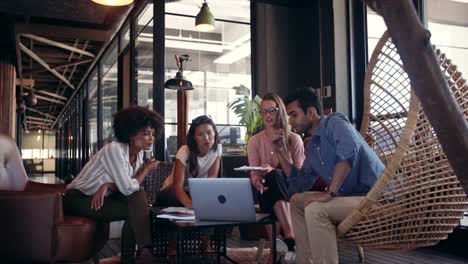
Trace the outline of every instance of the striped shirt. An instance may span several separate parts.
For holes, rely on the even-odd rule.
[[[124,143],[114,142],[110,142],[103,147],[99,152],[95,154],[89,162],[85,166],[80,173],[67,187],[67,189],[76,189],[87,195],[92,195],[96,193],[100,186],[106,183],[115,183],[119,191],[123,194],[127,196],[140,189],[139,182],[135,179],[133,177],[143,163],[143,151],[139,151],[133,168],[129,161],[129,145]]]

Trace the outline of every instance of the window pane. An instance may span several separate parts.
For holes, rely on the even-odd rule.
[[[367,24],[368,46],[368,60],[370,59],[374,50],[374,49],[382,35],[387,29],[387,28],[384,21],[382,17],[374,12],[368,8],[367,9]]]
[[[451,60],[453,64],[457,65],[457,69],[466,76],[468,73],[468,16],[466,15],[468,11],[468,3],[462,3],[462,1],[442,1],[428,0],[427,3],[428,27],[431,33],[431,42],[444,53],[446,54],[447,58]]]
[[[105,142],[107,140],[113,136],[112,123],[113,119],[112,117],[113,113],[117,112],[118,103],[117,99],[118,95],[118,74],[117,51],[117,45],[113,44],[115,45],[111,45],[111,50],[107,50],[108,57],[104,57],[104,60],[102,72],[103,73],[102,78],[101,92],[102,100],[102,137]]]
[[[153,9],[153,5],[149,4],[145,9],[143,13],[139,16],[138,23],[139,34],[138,35],[135,42],[136,61],[135,61],[137,72],[137,89],[138,105],[150,107],[152,110],[153,102],[152,94],[153,88],[153,36],[152,31]]]
[[[228,103],[241,96],[235,94],[233,87],[241,85],[251,89],[250,30],[250,25],[237,23],[217,21],[214,32],[205,33],[194,31],[193,18],[170,15],[166,15],[166,33],[165,40],[166,46],[165,59],[166,63],[165,80],[173,78],[178,70],[174,56],[185,54],[190,55],[191,61],[184,62],[184,77],[192,83],[194,90],[187,91],[189,108],[188,121],[200,115],[210,114],[217,125],[239,125],[239,118],[227,107]],[[177,92],[165,89],[165,122],[177,124]],[[239,143],[242,142],[243,136],[239,136]],[[248,8],[244,10],[248,15],[250,11]]]
[[[130,39],[130,23],[128,22],[126,22],[124,26],[122,28],[120,32],[120,52],[122,52],[126,47],[129,43]]]
[[[98,97],[97,92],[98,88],[97,83],[98,79],[97,78],[97,72],[96,70],[90,75],[88,85],[88,118],[89,140],[89,156],[91,157],[97,150],[97,119]]]
[[[137,24],[136,31],[137,35],[140,35],[141,31],[146,27],[150,28],[152,27],[153,13],[153,4],[148,4],[144,9],[139,15],[137,20]]]

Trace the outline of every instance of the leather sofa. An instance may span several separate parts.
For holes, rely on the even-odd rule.
[[[65,184],[42,184],[29,181],[24,191],[0,191],[0,210],[2,215],[0,219],[0,259],[6,263],[15,262],[31,263],[36,262],[80,262],[88,260],[94,256],[94,260],[97,260],[97,254],[103,247],[107,241],[109,233],[109,224],[98,223],[88,218],[81,217],[65,216],[63,212],[61,195],[65,188]]]

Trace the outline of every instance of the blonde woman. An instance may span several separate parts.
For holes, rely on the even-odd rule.
[[[273,93],[268,93],[263,98],[260,109],[263,120],[264,130],[253,136],[250,140],[248,146],[248,158],[250,166],[262,166],[264,170],[251,172],[251,180],[253,185],[259,192],[259,197],[260,207],[263,212],[273,214],[277,219],[283,235],[283,239],[292,251],[294,247],[294,233],[292,229],[287,191],[286,180],[277,156],[280,153],[275,153],[271,139],[279,134],[284,135],[282,144],[284,149],[288,150],[286,158],[292,162],[296,167],[300,168],[305,158],[303,142],[300,136],[291,132],[288,122],[288,116],[282,99],[277,95]]]

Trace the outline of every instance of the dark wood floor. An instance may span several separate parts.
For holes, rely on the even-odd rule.
[[[433,264],[442,264],[446,263],[455,264],[464,264],[468,263],[468,250],[463,251],[468,243],[468,215],[465,219],[465,226],[464,231],[452,234],[452,243],[441,242],[443,246],[439,246],[408,251],[392,251],[374,250],[370,249],[365,251],[365,263],[376,264],[418,264],[422,263]],[[339,246],[340,264],[353,264],[358,263],[358,257],[355,244],[343,241],[339,241]],[[258,241],[246,240],[241,240],[237,227],[235,228],[228,240],[228,248],[245,248],[258,246]],[[120,251],[120,239],[111,239],[99,254],[100,259],[118,255]],[[32,177],[31,180],[47,183],[56,183],[57,180],[53,174],[45,174],[39,177]],[[447,253],[455,250],[453,248],[457,248],[456,252],[464,251],[462,255]]]
[[[370,249],[365,251],[365,263],[376,264],[419,264],[423,263],[432,264],[464,264],[468,263],[468,258],[466,258],[445,252],[439,247],[432,247],[430,248],[424,248],[408,251],[389,251]],[[339,246],[340,264],[354,264],[359,263],[358,257],[355,245],[349,242],[344,241],[340,241]],[[234,229],[231,236],[228,240],[228,248],[253,247],[258,246],[258,241],[252,240],[241,240],[238,231]],[[120,239],[112,239],[107,244],[103,250],[99,254],[100,258],[104,258],[116,255],[120,252]]]

